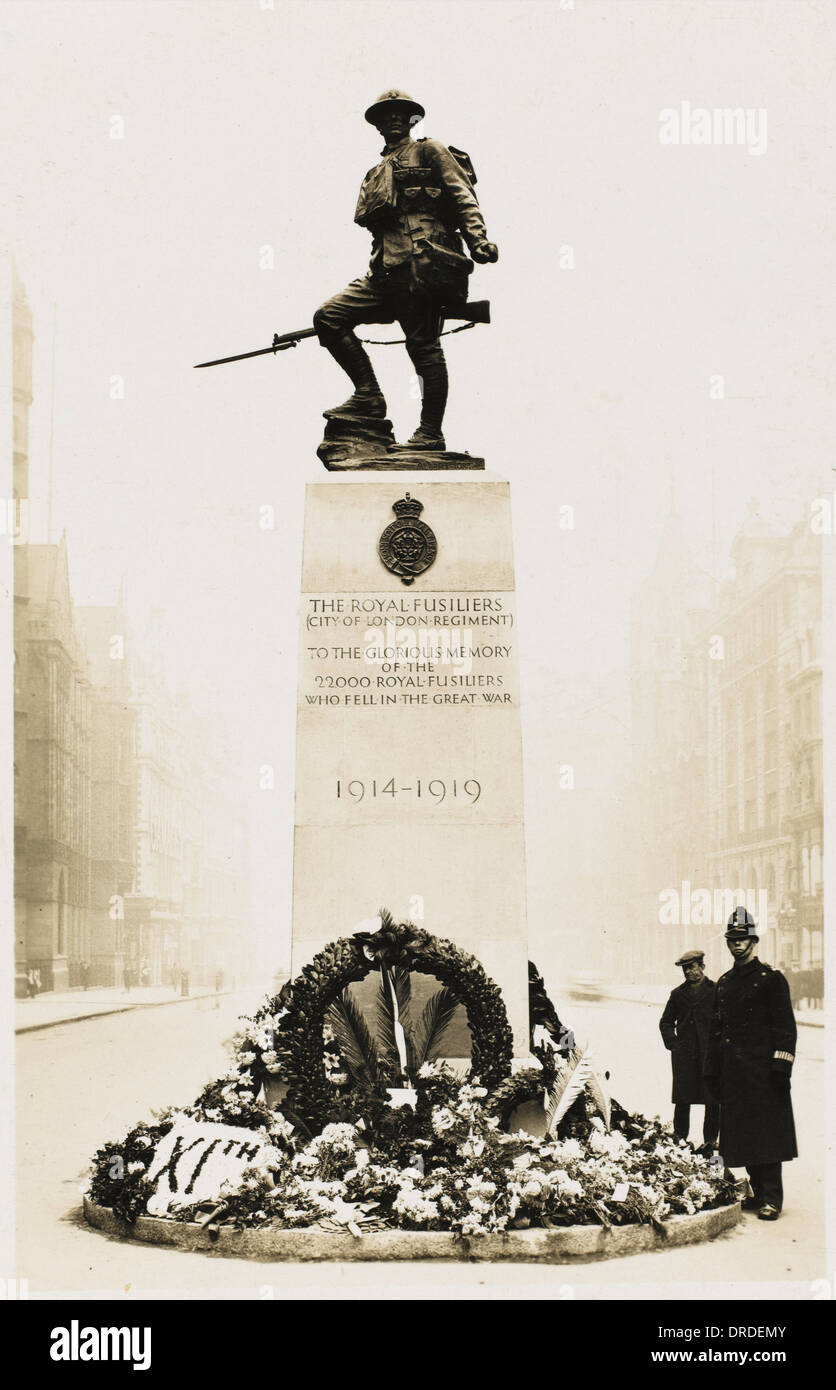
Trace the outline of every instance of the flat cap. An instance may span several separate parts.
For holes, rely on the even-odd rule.
[[[696,949],[692,949],[683,953],[675,962],[675,966],[683,966],[695,961],[703,961],[705,957],[704,951]]]

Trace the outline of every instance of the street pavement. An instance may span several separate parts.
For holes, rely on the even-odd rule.
[[[185,997],[171,986],[148,986],[129,989],[118,987],[98,987],[85,990],[78,988],[62,992],[49,991],[31,998],[15,1000],[15,1032],[19,1033],[107,1013],[121,1012],[137,1008],[178,1003],[188,998],[208,996],[216,993],[212,987],[196,987]]]
[[[824,1244],[824,1155],[823,1032],[801,1028],[793,1094],[801,1157],[785,1167],[785,1211],[778,1223],[763,1223],[750,1215],[734,1230],[704,1245],[601,1262],[555,1266],[499,1264],[269,1264],[163,1249],[108,1237],[89,1229],[80,1213],[80,1193],[90,1156],[106,1141],[120,1138],[135,1122],[168,1105],[187,1103],[228,1064],[224,1043],[234,1031],[237,1015],[255,1008],[258,995],[190,999],[177,1008],[145,1008],[28,1032],[17,1037],[18,1242],[17,1277],[28,1280],[29,1297],[311,1299],[572,1298],[813,1298],[827,1272]],[[671,1118],[669,1060],[658,1034],[658,1007],[609,999],[598,1004],[561,1003],[560,1012],[582,1043],[588,1040],[601,1066],[611,1070],[610,1092],[630,1109]]]

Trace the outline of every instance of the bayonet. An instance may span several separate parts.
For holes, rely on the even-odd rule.
[[[204,368],[275,353],[294,347],[302,340],[316,336],[316,330],[311,327],[280,335],[275,333],[271,346],[222,358],[195,364],[195,368]],[[479,323],[486,324],[490,322],[490,302],[485,300],[443,307],[443,319],[464,320],[467,327]]]

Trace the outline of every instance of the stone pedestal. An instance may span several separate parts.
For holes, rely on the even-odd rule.
[[[327,440],[320,446],[319,455],[328,471],[339,472],[361,469],[376,471],[428,471],[437,472],[441,470],[485,470],[485,458],[447,450],[443,454],[402,449],[393,444],[385,454],[366,454],[338,456],[338,451],[329,449]]]
[[[503,990],[518,1056],[528,1052],[527,956],[521,746],[516,618],[508,483],[434,472],[385,476],[350,473],[307,486],[303,562],[297,727],[292,969],[294,974],[332,939],[352,932],[386,906],[398,921],[409,920],[475,954]],[[390,572],[381,556],[418,554],[414,573]],[[382,532],[391,526],[408,528],[403,544],[381,541]]]
[[[328,469],[336,465],[357,466],[372,459],[385,458],[390,447],[395,444],[392,422],[388,419],[380,419],[372,417],[348,417],[327,410],[324,414],[326,421],[324,437],[317,451],[318,456]]]

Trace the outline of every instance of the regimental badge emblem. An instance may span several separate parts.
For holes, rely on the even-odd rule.
[[[415,578],[431,566],[437,556],[437,540],[431,528],[419,518],[424,506],[407,492],[403,498],[393,504],[397,519],[384,530],[379,540],[378,551],[381,561],[390,572],[399,576],[404,584],[410,585]]]

